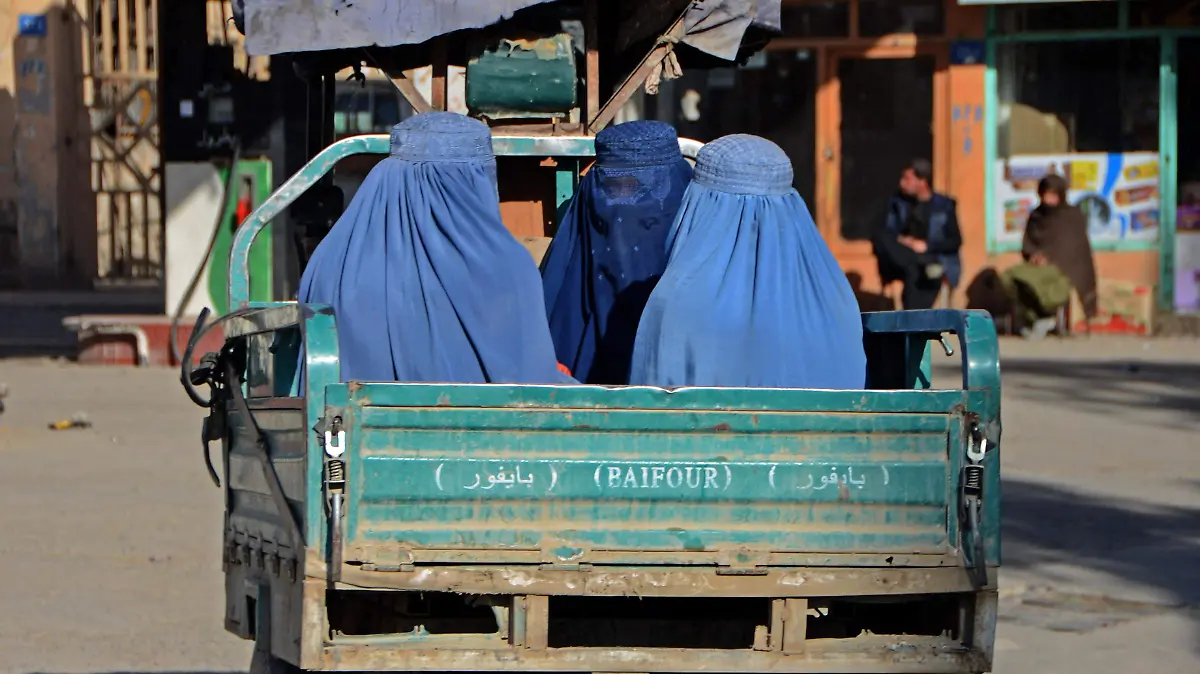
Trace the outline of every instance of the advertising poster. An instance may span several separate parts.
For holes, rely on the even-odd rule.
[[[997,221],[1000,225],[996,234],[997,243],[1019,246],[1030,213],[1038,204],[1037,185],[1042,176],[1055,172],[1067,178],[1070,185],[1067,201],[1080,207],[1088,218],[1090,236],[1093,243],[1112,243],[1124,241],[1157,241],[1159,234],[1159,160],[1157,152],[1089,153],[1017,156],[998,162],[996,193]]]
[[[1175,248],[1175,309],[1183,313],[1200,313],[1200,183],[1180,185],[1180,198],[1181,204],[1177,210]]]

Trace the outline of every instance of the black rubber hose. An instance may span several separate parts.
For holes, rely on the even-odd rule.
[[[224,182],[221,197],[221,205],[204,255],[172,316],[169,334],[169,347],[171,355],[175,362],[182,363],[178,342],[178,331],[182,316],[198,286],[214,250],[223,225],[230,212],[229,196],[232,192],[241,153],[240,145],[235,142],[228,173]]]
[[[205,329],[205,324],[210,311],[206,306],[200,313],[195,323],[186,348],[180,361],[181,383],[190,399],[197,405],[203,408],[207,408],[211,406],[212,399],[202,397],[195,387],[202,382],[193,380],[191,369],[192,365],[194,348],[199,341]]]

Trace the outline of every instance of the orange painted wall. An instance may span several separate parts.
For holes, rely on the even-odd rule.
[[[957,200],[958,219],[964,242],[961,254],[963,265],[963,279],[955,296],[956,301],[962,295],[961,291],[987,262],[987,247],[984,125],[987,121],[984,116],[984,77],[986,66],[981,65],[950,66],[950,104],[951,108],[948,194]]]
[[[964,267],[963,279],[952,301],[958,307],[964,303],[962,291],[974,276],[989,264],[987,248],[984,125],[990,121],[984,118],[986,64],[948,65],[952,43],[961,40],[983,40],[986,23],[986,8],[975,6],[962,7],[954,0],[947,0],[945,7],[947,30],[946,38],[932,44],[945,68],[935,78],[935,87],[942,87],[935,95],[934,125],[935,141],[935,188],[957,200],[958,215],[964,241],[962,252]],[[881,290],[875,259],[867,246],[839,241],[825,231],[843,269],[861,279],[860,302]],[[831,127],[825,134],[837,134]],[[825,213],[825,218],[830,219],[832,214]]]
[[[988,265],[986,217],[986,171],[985,124],[993,122],[985,117],[985,64],[949,65],[948,102],[950,109],[948,166],[934,168],[949,172],[945,188],[948,194],[956,200],[959,222],[964,244],[961,253],[963,265],[963,277],[952,299],[954,306],[962,306],[965,301],[963,291],[980,270]],[[947,27],[954,40],[981,40],[985,33],[986,9],[981,7],[961,7],[951,0],[947,6]]]

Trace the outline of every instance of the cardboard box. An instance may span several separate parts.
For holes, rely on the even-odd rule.
[[[1153,320],[1155,308],[1154,285],[1099,279],[1097,284],[1098,302],[1098,315],[1090,321],[1090,332],[1098,334],[1124,334],[1147,335],[1153,334]],[[1081,303],[1077,295],[1073,292],[1070,310],[1072,332],[1079,334],[1088,332],[1089,328]]]

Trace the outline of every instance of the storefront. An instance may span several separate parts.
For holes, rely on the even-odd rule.
[[[864,297],[881,292],[867,236],[878,223],[904,164],[918,156],[933,160],[935,189],[956,199],[963,238],[964,276],[952,299],[957,307],[971,304],[972,283],[1017,262],[1026,216],[1036,204],[1035,183],[1047,170],[1061,172],[1073,181],[1072,198],[1088,211],[1100,278],[1130,285],[1165,308],[1200,311],[1200,205],[1200,143],[1200,53],[1200,3],[1196,0],[1088,0],[1007,3],[995,0],[783,0],[783,35],[740,68],[688,72],[644,100],[645,115],[674,123],[682,134],[706,141],[727,133],[754,133],[773,139],[790,154],[795,168],[795,187],[807,202],[825,238]]]
[[[1036,182],[1047,172],[1061,173],[1071,181],[1070,199],[1086,212],[1100,280],[1123,284],[1147,295],[1154,289],[1159,308],[1200,312],[1200,222],[1193,204],[1200,200],[1200,136],[1193,121],[1200,117],[1200,20],[1200,3],[1193,1],[1137,0],[1071,1],[989,5],[987,18],[985,118],[996,122],[986,125],[986,219],[989,262],[1000,269],[1016,260],[1029,210],[1037,205]],[[969,5],[986,0],[958,0]]]
[[[682,135],[706,141],[730,133],[752,133],[772,139],[793,159],[796,189],[804,197],[820,229],[865,302],[882,299],[876,264],[867,238],[881,221],[904,167],[916,157],[933,160],[935,189],[958,199],[960,223],[969,248],[963,255],[981,265],[985,259],[983,114],[986,8],[961,6],[953,0],[783,0],[781,36],[739,68],[686,71],[681,79],[664,83],[659,95],[644,97],[645,115],[673,123]]]

